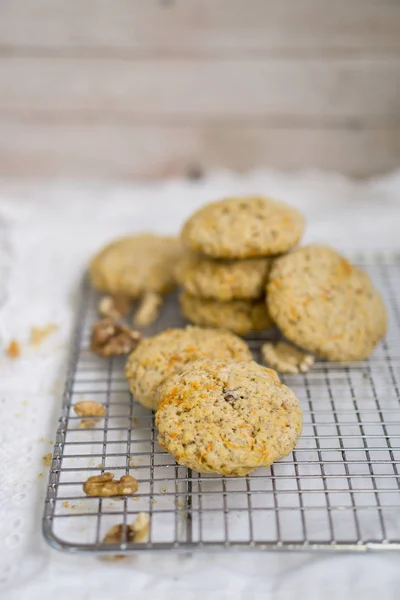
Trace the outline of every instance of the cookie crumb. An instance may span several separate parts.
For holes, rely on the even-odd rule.
[[[36,346],[40,345],[51,333],[58,329],[58,325],[51,323],[43,327],[32,327],[30,334],[30,344]]]
[[[146,292],[143,296],[140,302],[139,306],[134,315],[133,320],[133,324],[137,326],[146,326],[152,323],[157,319],[159,312],[160,307],[162,303],[162,295],[152,292]]]
[[[14,340],[11,340],[6,349],[6,353],[11,359],[15,359],[21,356],[21,348],[20,343],[16,340],[12,339]]]
[[[79,424],[78,427],[80,429],[93,429],[98,422],[100,420],[96,419],[82,419]]]
[[[71,509],[76,509],[77,507],[77,505],[75,504],[71,504],[70,502],[66,501],[65,500],[62,504],[64,508]]]
[[[48,453],[44,455],[43,454],[42,459],[43,463],[47,466],[51,466],[52,462],[52,454],[50,453]]]
[[[129,297],[122,295],[116,295],[114,296],[108,295],[101,298],[98,305],[98,312],[101,317],[106,317],[111,318],[117,320],[129,314],[131,309],[131,300]]]
[[[305,352],[285,342],[280,342],[276,343],[264,343],[261,350],[264,363],[280,372],[289,374],[304,373],[310,370],[315,361],[315,357],[311,354]]]
[[[131,455],[129,461],[129,466],[133,467],[135,466],[134,459]]]

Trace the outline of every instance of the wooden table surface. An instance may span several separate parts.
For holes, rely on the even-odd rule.
[[[357,176],[374,175],[400,166],[400,0],[84,0],[2,0],[0,7],[0,176],[153,178],[227,167],[241,171],[256,167],[275,167],[280,169],[317,168],[331,169]]]

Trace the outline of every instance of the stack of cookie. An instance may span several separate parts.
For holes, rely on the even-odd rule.
[[[298,211],[284,204],[261,197],[245,197],[227,199],[207,205],[190,217],[182,229],[181,238],[188,251],[177,267],[177,279],[184,289],[180,299],[183,314],[190,321],[198,325],[228,329],[242,335],[252,330],[266,329],[273,324],[266,304],[265,291],[273,257],[285,253],[299,242],[304,226],[304,221]]]

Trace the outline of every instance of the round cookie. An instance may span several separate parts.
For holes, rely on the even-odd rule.
[[[176,272],[177,279],[187,292],[192,295],[224,301],[235,299],[258,299],[263,295],[272,261],[267,258],[260,258],[246,259],[234,261],[230,260],[217,260],[189,252],[179,263]]]
[[[131,391],[136,400],[144,406],[151,409],[156,410],[158,405],[158,388],[167,378],[183,369],[187,364],[199,359],[209,357],[217,359],[222,358],[246,361],[252,360],[252,354],[244,341],[228,331],[201,328],[188,326],[184,329],[169,329],[153,337],[142,340],[138,347],[130,354],[125,369],[125,374],[128,380]]]
[[[351,361],[367,359],[377,343],[385,334],[387,327],[387,316],[383,301],[367,274],[359,268],[352,265],[333,249],[323,246],[311,245],[292,252],[274,262],[267,287],[267,304],[272,317],[287,338],[298,345],[326,359],[334,361]]]
[[[196,471],[217,473],[225,475],[244,476],[261,466],[269,466],[275,461],[288,455],[296,444],[302,430],[302,414],[298,400],[293,392],[280,382],[276,372],[252,362],[216,361],[207,359],[195,362],[183,371],[167,380],[160,390],[160,402],[156,417],[156,424],[159,430],[158,443],[173,456],[178,463]]]
[[[228,198],[205,206],[191,216],[184,225],[181,234],[181,239],[187,247],[215,258],[248,258],[275,255],[286,252],[299,242],[304,228],[304,220],[301,214],[295,209],[283,203],[262,197],[243,197],[241,198]]]
[[[184,292],[180,295],[180,303],[183,315],[190,321],[198,325],[226,329],[243,336],[251,330],[262,330],[273,326],[273,322],[268,312],[264,298],[257,300],[233,300],[225,302],[220,302],[216,300],[200,298]]]
[[[93,257],[89,267],[89,273],[92,285],[97,289],[114,294],[122,294],[135,298],[146,292],[166,293],[175,286],[174,268],[181,254],[181,246],[177,238],[147,234],[143,234],[137,236],[127,237],[116,240],[105,247]]]

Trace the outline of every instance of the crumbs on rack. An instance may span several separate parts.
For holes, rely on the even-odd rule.
[[[100,316],[117,320],[123,317],[128,315],[131,309],[131,299],[127,296],[119,294],[114,296],[108,295],[101,298],[98,304],[98,312]]]
[[[84,417],[81,421],[79,425],[79,429],[92,429],[100,419],[98,418],[87,418],[90,417],[102,417],[106,415],[106,411],[105,407],[101,404],[92,400],[87,401],[83,401],[77,402],[74,406],[74,410],[78,417]]]

